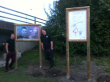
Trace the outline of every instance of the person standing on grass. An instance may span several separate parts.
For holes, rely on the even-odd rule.
[[[42,50],[44,50],[44,54],[45,58],[46,59],[50,61],[50,66],[51,64],[50,69],[53,69],[54,65],[53,51],[53,41],[51,36],[50,35],[46,33],[46,29],[42,29],[41,42]]]
[[[13,69],[12,66],[14,64],[16,55],[15,48],[15,35],[13,34],[11,34],[11,38],[7,40],[6,45],[6,49],[7,53],[6,60],[5,72],[8,72],[8,67],[9,59],[11,58],[12,61],[11,62],[9,66],[10,69]],[[18,54],[18,51],[17,52]]]

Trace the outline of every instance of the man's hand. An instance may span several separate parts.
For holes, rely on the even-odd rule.
[[[51,43],[51,50],[53,50],[53,41],[51,41],[50,45]]]
[[[6,50],[8,54],[9,50],[8,52],[8,45],[10,44],[6,43]]]
[[[50,49],[53,50],[53,48]]]
[[[41,49],[44,50],[44,48]]]
[[[7,55],[8,53],[10,51],[7,51]]]
[[[18,55],[18,50],[16,52]]]
[[[42,41],[41,44],[42,50],[44,50]]]

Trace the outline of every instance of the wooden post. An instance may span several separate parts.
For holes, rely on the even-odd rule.
[[[40,40],[41,32],[41,25],[39,29],[40,29],[39,32],[40,30],[39,35],[39,50],[40,62],[40,69],[42,66],[42,55],[41,42],[41,38]]]
[[[16,45],[17,45],[16,42],[19,41],[39,41],[39,55],[40,61],[39,59],[40,63],[40,69],[42,66],[42,59],[41,46],[41,42],[40,38],[41,34],[41,25],[39,24],[15,24],[14,30],[15,36],[15,51],[17,52]],[[39,26],[39,39],[17,39],[17,29],[16,31],[17,27],[18,26]],[[17,53],[16,54],[15,67],[17,70]]]
[[[69,80],[70,75],[69,74],[69,43],[70,42],[66,41],[66,54],[67,66],[67,77]]]
[[[87,73],[88,71],[87,76],[88,80],[90,80],[90,7],[88,7],[87,10],[88,10],[87,13],[88,13],[87,18],[87,28],[88,26],[87,31]]]
[[[42,59],[41,48],[41,41],[39,41],[39,50],[40,62],[40,69],[42,66]]]
[[[16,44],[16,40],[15,43],[15,50],[16,54],[15,63],[15,69],[17,69],[17,50],[16,46],[17,48]]]
[[[15,59],[15,69],[17,69],[17,48],[16,44],[17,46],[16,41],[16,27],[14,27],[14,31],[15,37],[15,50],[16,54]]]
[[[67,67],[67,76],[68,80],[70,76],[69,73],[69,48],[68,35],[69,35],[68,32],[68,11],[66,9],[66,55]]]
[[[87,42],[87,79],[90,80],[90,6],[86,6],[84,7],[78,7],[70,8],[66,8],[66,54],[67,58],[66,56],[67,62],[67,76],[69,79],[69,42]],[[70,20],[69,22],[69,12],[72,11],[77,11],[78,10],[86,10],[86,15],[87,13],[86,18],[86,32],[87,38],[85,39],[76,39],[72,38],[74,39],[69,39],[69,35],[70,37],[69,33],[69,29],[70,31],[69,26],[70,28],[69,24]]]

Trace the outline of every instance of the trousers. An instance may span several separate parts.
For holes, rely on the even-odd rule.
[[[49,49],[45,50],[44,49],[44,53],[45,59],[50,61],[50,64],[52,68],[54,65],[54,59],[53,54],[53,50]]]
[[[9,66],[9,68],[11,68],[15,61],[16,54],[15,50],[14,52],[8,52],[6,58],[6,64],[5,69],[8,70],[9,59],[11,58],[11,62]]]

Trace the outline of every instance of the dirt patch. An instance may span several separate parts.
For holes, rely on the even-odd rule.
[[[54,69],[50,70],[46,70],[46,72],[49,76],[50,77],[55,77],[59,76],[63,76],[67,73],[65,73],[60,70]]]
[[[88,82],[87,78],[87,62],[85,61],[84,60],[82,65],[74,64],[76,65],[71,65],[70,68],[70,77],[71,78],[67,79],[66,70],[66,68],[59,68],[49,69],[49,62],[43,62],[43,67],[41,68],[40,69],[38,64],[31,64],[28,66],[27,67],[26,74],[30,76],[35,77],[50,79],[56,80],[56,82],[58,81],[63,82]],[[89,82],[105,82],[103,81],[107,82],[110,82],[110,74],[105,72],[104,70],[104,66],[98,65],[98,66],[93,62],[91,62],[91,72],[90,70],[91,74],[91,80]],[[106,76],[103,76],[104,75]]]
[[[110,82],[110,75],[101,75],[97,78],[97,82]]]
[[[38,70],[35,71],[30,74],[30,75],[34,77],[40,77],[45,75],[42,71]]]
[[[50,68],[41,69],[37,67],[33,66],[34,67],[30,66],[29,67],[26,73],[28,73],[26,74],[34,77],[40,77],[51,78],[61,76],[59,77],[64,76],[66,75],[66,72],[64,72],[58,69],[48,69]]]

